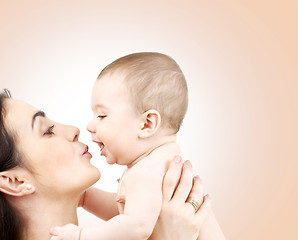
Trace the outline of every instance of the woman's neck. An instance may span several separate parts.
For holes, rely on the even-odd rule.
[[[31,240],[50,239],[49,231],[51,227],[60,226],[70,223],[74,224],[78,224],[77,211],[76,211],[79,199],[50,199],[40,198],[33,196],[31,196],[26,199],[22,198],[24,199],[18,202],[23,204],[19,206],[20,213],[21,212],[25,222],[23,239],[27,240]]]

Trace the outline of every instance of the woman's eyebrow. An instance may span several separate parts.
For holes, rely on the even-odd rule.
[[[46,117],[46,114],[42,111],[38,111],[33,115],[32,120],[32,129],[33,129],[35,121],[36,118],[39,117]]]

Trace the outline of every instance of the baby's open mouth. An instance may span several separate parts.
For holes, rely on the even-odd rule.
[[[105,146],[102,142],[100,145],[100,149],[101,155],[103,155],[103,151]]]
[[[104,153],[105,146],[102,142],[94,140],[92,141],[96,143],[97,143],[100,148],[100,154],[101,156],[105,154]]]
[[[103,156],[104,154],[105,145],[101,142],[97,142],[98,146],[99,144],[100,150],[100,155]]]

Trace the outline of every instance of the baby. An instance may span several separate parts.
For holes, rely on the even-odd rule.
[[[83,240],[96,239],[110,239],[135,240],[148,239],[152,233],[156,222],[160,213],[162,201],[162,181],[170,159],[175,155],[180,154],[180,149],[176,142],[176,135],[179,130],[186,112],[188,103],[188,89],[183,73],[175,61],[165,54],[149,53],[135,53],[118,59],[105,67],[99,75],[93,89],[91,105],[94,117],[87,127],[92,136],[92,140],[99,145],[102,154],[110,165],[115,163],[128,166],[120,180],[116,199],[120,214],[114,217],[97,228],[82,228],[72,225],[66,225],[64,230],[59,239],[79,239]],[[196,212],[199,207],[198,203],[190,200],[191,206]],[[88,199],[88,204],[93,204],[92,199]]]

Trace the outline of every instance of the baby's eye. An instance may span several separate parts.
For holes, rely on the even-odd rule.
[[[44,135],[48,135],[52,136],[54,134],[53,130],[54,126],[53,124],[52,126],[50,126],[44,134]]]
[[[97,118],[103,119],[104,118],[108,116],[106,115],[98,115]]]

